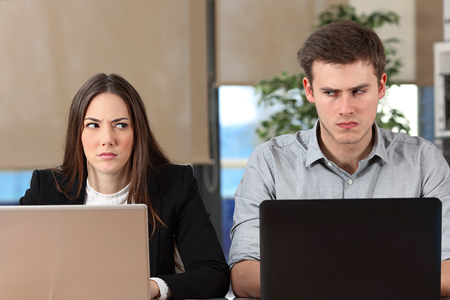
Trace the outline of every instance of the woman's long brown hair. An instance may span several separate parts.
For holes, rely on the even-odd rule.
[[[170,161],[163,152],[159,144],[156,140],[150,128],[144,104],[138,93],[130,83],[120,76],[113,74],[108,75],[100,73],[88,79],[76,94],[72,102],[69,113],[63,162],[61,166],[52,170],[64,176],[64,180],[61,185],[57,184],[59,190],[67,195],[77,179],[78,181],[78,190],[74,199],[78,197],[81,191],[83,181],[87,176],[87,167],[81,139],[85,114],[91,100],[99,94],[108,93],[118,95],[126,104],[130,114],[134,133],[134,144],[132,153],[130,158],[131,174],[130,188],[128,196],[127,203],[142,203],[147,205],[149,210],[149,221],[152,225],[154,233],[157,223],[163,224],[153,207],[147,190],[147,178],[159,171],[163,165],[170,164]]]

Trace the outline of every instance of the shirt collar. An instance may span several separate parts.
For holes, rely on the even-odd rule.
[[[306,134],[310,135],[308,139],[307,148],[307,153],[305,166],[308,167],[313,163],[318,160],[322,159],[326,159],[325,155],[322,152],[319,145],[317,135],[318,135],[319,127],[319,120],[317,120],[313,128],[312,129],[305,132]]]
[[[375,134],[375,140],[373,148],[368,157],[366,160],[369,160],[376,156],[380,157],[384,162],[389,163],[389,158],[386,152],[386,149],[389,145],[387,141],[386,141],[384,137],[383,129],[379,128],[375,121],[373,126]]]
[[[306,159],[305,166],[308,167],[315,162],[321,159],[327,160],[325,156],[321,150],[318,142],[319,124],[319,120],[317,120],[314,126],[311,130],[304,132],[309,135],[307,146],[307,155]],[[377,126],[376,121],[371,129],[374,130],[375,135],[374,139],[375,139],[373,148],[370,153],[368,157],[363,160],[371,160],[374,156],[378,156],[387,163],[389,163],[388,157],[386,153],[386,143],[383,138],[383,134],[382,129]]]

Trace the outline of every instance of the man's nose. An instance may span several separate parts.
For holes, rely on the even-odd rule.
[[[351,96],[353,95],[345,94],[341,94],[340,104],[339,110],[339,114],[342,115],[350,115],[354,113],[354,103],[355,99]]]

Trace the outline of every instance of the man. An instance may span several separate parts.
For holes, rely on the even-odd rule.
[[[383,71],[386,63],[384,48],[379,38],[372,29],[363,28],[351,21],[344,21],[319,28],[308,38],[298,53],[298,60],[306,75],[303,81],[307,101],[315,103],[320,118],[313,129],[277,137],[257,147],[249,159],[244,175],[235,194],[234,226],[231,231],[232,242],[229,262],[231,269],[232,286],[236,297],[260,297],[259,230],[259,205],[264,200],[291,199],[415,197],[437,197],[442,201],[443,214],[441,295],[450,295],[450,255],[450,171],[447,163],[437,148],[431,143],[421,138],[398,134],[378,128],[375,122],[378,102],[385,94],[387,77]]]

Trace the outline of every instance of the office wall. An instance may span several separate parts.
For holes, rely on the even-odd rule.
[[[144,99],[149,117],[158,139],[171,158],[180,163],[208,163],[210,159],[209,149],[207,105],[206,26],[206,4],[204,0],[186,1],[172,1],[160,0],[144,1],[124,0],[8,1],[0,0],[0,169],[25,169],[57,166],[61,161],[68,109],[74,94],[89,77],[99,72],[120,74],[132,83]]]
[[[217,58],[218,73],[217,80],[219,85],[252,85],[262,79],[267,79],[284,71],[291,73],[296,73],[300,71],[296,59],[297,52],[307,37],[312,31],[312,27],[317,24],[317,15],[333,4],[349,4],[355,7],[358,14],[364,13],[368,14],[376,10],[393,11],[400,15],[400,26],[390,25],[377,29],[381,38],[397,38],[401,41],[396,47],[403,63],[400,74],[396,77],[399,81],[421,85],[432,85],[433,79],[433,59],[432,46],[434,42],[442,40],[442,0],[350,0],[346,1],[318,0],[218,0],[217,7],[217,35],[218,53]]]
[[[415,0],[380,0],[376,1],[358,0],[349,0],[349,4],[355,7],[358,13],[369,14],[376,11],[387,11],[387,10],[396,12],[400,18],[400,26],[387,24],[377,29],[376,30],[381,39],[385,40],[393,37],[399,39],[400,43],[394,44],[402,61],[403,65],[399,73],[395,78],[403,82],[415,82],[416,78],[416,9]]]
[[[210,161],[207,108],[206,30],[205,0],[116,0],[16,1],[0,0],[0,169],[25,169],[53,166],[60,163],[68,108],[75,93],[87,78],[98,72],[119,73],[129,80],[143,96],[152,125],[158,138],[171,157],[177,162],[201,164]],[[358,11],[381,9],[396,9],[402,17],[399,37],[407,53],[400,52],[405,65],[402,80],[421,85],[433,84],[432,43],[442,40],[442,0],[393,0],[387,1],[351,0],[216,0],[217,85],[250,85],[284,71],[295,73],[299,71],[296,59],[296,53],[316,23],[317,14],[333,4],[358,3]]]
[[[345,4],[349,1],[328,0],[217,0],[217,11],[217,85],[252,85],[261,79],[268,78],[283,71],[297,74],[300,70],[296,61],[297,52],[303,43],[312,31],[313,26],[317,24],[317,15],[333,4]]]
[[[434,82],[434,63],[433,44],[443,40],[443,0],[416,0],[416,39],[415,43],[416,49],[416,64],[417,68],[416,75],[416,79],[415,83],[420,86],[433,86]]]
[[[376,1],[358,0],[349,0],[350,4],[355,6],[358,11],[367,13],[378,10],[392,10],[398,13],[400,17],[400,26],[385,26],[377,31],[381,38],[397,37],[400,41],[396,46],[403,63],[403,65],[397,78],[404,83],[412,83],[422,86],[429,86],[433,85],[433,44],[443,40],[443,13],[442,0],[380,0]]]

